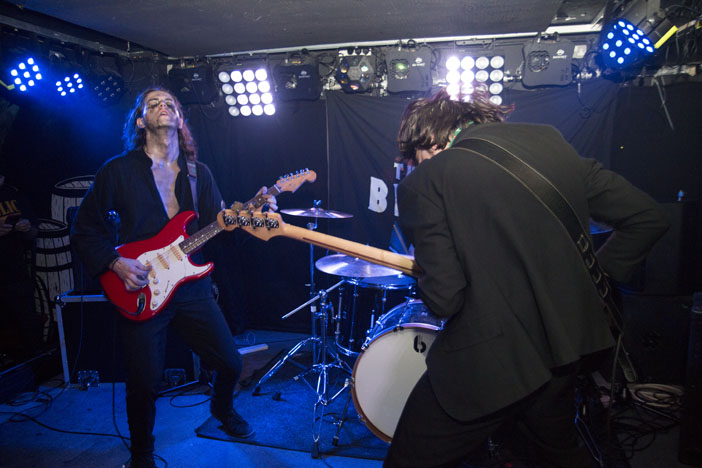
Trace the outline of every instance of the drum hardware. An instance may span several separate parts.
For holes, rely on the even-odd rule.
[[[319,441],[322,423],[326,406],[330,404],[348,388],[348,379],[345,379],[344,386],[332,394],[329,382],[329,371],[335,368],[350,375],[352,371],[351,367],[341,359],[339,355],[328,339],[328,314],[338,318],[339,311],[334,311],[332,304],[328,299],[329,293],[344,284],[344,279],[327,289],[323,289],[315,293],[314,262],[314,245],[310,244],[309,248],[310,270],[310,300],[282,316],[282,319],[286,319],[310,305],[311,321],[311,335],[296,344],[279,360],[270,369],[257,383],[251,395],[259,395],[261,386],[275,374],[288,360],[304,370],[292,378],[296,381],[301,380],[317,394],[317,399],[314,405],[313,424],[313,441],[312,458],[319,458]],[[349,218],[353,215],[320,208],[321,200],[315,200],[312,208],[304,209],[281,210],[281,212],[295,216],[313,217],[314,221],[307,224],[308,230],[314,230],[318,227],[317,218],[324,218],[336,219],[341,218]],[[290,358],[306,345],[311,345],[313,360],[312,367],[305,368]],[[313,386],[307,378],[309,374],[316,374],[316,382]],[[338,326],[334,333],[339,333]]]
[[[335,322],[335,343],[338,351],[346,356],[353,357],[358,356],[358,351],[355,347],[356,343],[357,306],[359,294],[359,287],[376,289],[382,292],[379,299],[377,293],[371,308],[371,314],[367,330],[371,329],[375,323],[376,315],[380,316],[385,313],[388,290],[409,289],[409,295],[412,295],[415,279],[404,275],[399,271],[379,265],[374,264],[358,258],[342,254],[333,254],[319,259],[315,264],[319,270],[329,274],[344,277],[344,281],[353,285],[353,297],[350,310],[350,321],[342,304],[343,288],[339,289],[338,313],[332,317]],[[342,322],[348,325],[347,333],[342,333],[341,328]],[[342,344],[342,337],[346,342]]]

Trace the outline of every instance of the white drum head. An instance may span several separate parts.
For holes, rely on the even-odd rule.
[[[438,332],[438,328],[428,324],[403,324],[401,329],[389,330],[373,339],[368,346],[359,356],[354,366],[352,394],[356,409],[370,430],[382,440],[389,442],[392,438],[404,406],[411,391],[426,369],[425,357]]]

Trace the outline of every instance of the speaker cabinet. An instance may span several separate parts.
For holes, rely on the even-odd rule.
[[[660,204],[671,222],[670,229],[654,246],[644,262],[634,275],[631,281],[623,286],[634,292],[655,295],[680,295],[691,294],[695,291],[702,290],[702,273],[699,267],[702,248],[700,222],[700,202],[696,201],[690,201]]]
[[[71,382],[76,384],[79,371],[97,370],[100,382],[122,382],[126,380],[126,365],[119,327],[119,314],[109,302],[69,302],[64,305],[62,311],[64,326],[67,359]],[[168,330],[164,369],[185,369],[187,381],[195,381],[196,366],[192,353],[181,337],[174,330]]]
[[[693,307],[690,320],[690,330],[686,371],[685,393],[683,399],[683,408],[681,412],[679,458],[681,463],[697,466],[702,466],[702,414],[702,293],[695,293]]]
[[[684,381],[690,324],[691,296],[655,296],[624,293],[622,297],[622,314],[625,326],[624,343],[641,381],[646,382],[681,385]]]

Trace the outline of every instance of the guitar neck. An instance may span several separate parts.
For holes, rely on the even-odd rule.
[[[197,250],[218,234],[224,230],[217,221],[214,221],[185,240],[179,245],[185,254],[189,254]],[[259,208],[265,204],[266,200],[261,193],[245,203],[248,207],[250,205],[255,208]],[[282,192],[274,185],[267,189],[267,193],[276,196]]]
[[[397,270],[407,275],[418,277],[421,271],[413,259],[385,250],[340,238],[291,225],[284,225],[278,235],[288,237],[320,247],[351,256],[376,264]]]
[[[188,238],[183,241],[179,245],[185,254],[189,254],[197,250],[201,247],[208,241],[224,230],[217,221],[214,221]]]
[[[266,199],[265,199],[263,194],[257,194],[257,195],[245,203],[244,206],[248,206],[252,205],[256,208],[262,207],[266,203]],[[266,195],[278,196],[281,192],[275,184],[267,189]]]

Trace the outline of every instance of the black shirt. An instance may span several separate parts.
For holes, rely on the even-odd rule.
[[[161,199],[151,170],[152,160],[141,150],[135,150],[108,160],[97,173],[93,184],[82,202],[72,228],[71,240],[76,252],[83,262],[89,275],[96,276],[104,272],[117,254],[115,246],[150,238],[158,234],[170,220]],[[199,219],[188,226],[187,231],[190,236],[199,229],[214,221],[221,208],[222,197],[210,171],[203,163],[197,162],[197,191]],[[180,169],[175,182],[175,193],[179,206],[179,213],[188,210],[193,210],[193,202],[186,161],[182,155],[177,159]],[[119,216],[120,222],[116,240],[114,227],[108,220],[109,211],[115,211]],[[202,263],[202,256],[199,251],[192,255],[193,263]]]

